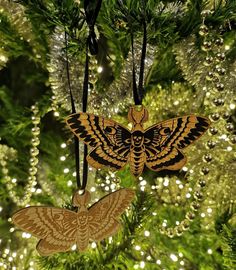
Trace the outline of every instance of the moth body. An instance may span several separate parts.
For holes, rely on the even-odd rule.
[[[77,220],[78,224],[77,234],[76,237],[77,247],[80,251],[84,251],[87,247],[89,243],[89,235],[90,237],[89,230],[89,217],[87,209],[86,211],[78,212]]]

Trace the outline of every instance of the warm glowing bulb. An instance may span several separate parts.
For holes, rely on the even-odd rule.
[[[178,258],[175,254],[171,254],[170,256],[171,260],[173,260],[175,262],[179,261],[178,260]]]
[[[145,267],[145,263],[146,262],[142,261],[140,263],[140,268],[144,268]]]
[[[161,265],[161,260],[157,259],[159,260],[156,260],[156,264]]]
[[[94,250],[97,246],[96,242],[92,242],[91,245],[91,246]]]
[[[69,173],[69,168],[66,168],[62,171],[66,174]]]
[[[212,213],[212,208],[208,208],[207,211],[208,213]]]
[[[190,192],[189,194],[188,192],[186,195],[186,198],[190,198],[191,196]]]
[[[96,190],[96,188],[95,187],[91,187],[90,190],[91,192],[95,192]]]
[[[73,182],[70,180],[68,180],[67,185],[68,187],[72,186]]]
[[[150,236],[150,232],[146,230],[145,232],[144,230],[144,234],[147,238],[148,237]]]
[[[167,187],[169,184],[169,179],[167,178],[165,178],[163,185]]]
[[[62,143],[61,146],[61,148],[66,148],[66,143]]]
[[[207,252],[208,254],[212,254],[213,253],[212,249],[208,249]]]
[[[13,182],[11,183],[16,183],[17,181],[16,177],[15,179],[14,177],[11,181]]]
[[[77,247],[75,243],[71,248],[72,251],[76,250]]]
[[[145,186],[147,184],[146,180],[142,180],[140,183],[141,186]]]
[[[141,250],[141,247],[138,245],[136,245],[135,248],[135,250],[139,250],[137,251]]]
[[[60,159],[61,161],[65,161],[66,159],[66,157],[65,156],[61,156]]]
[[[101,66],[100,65],[97,69],[97,72],[100,73],[103,71],[103,67]]]

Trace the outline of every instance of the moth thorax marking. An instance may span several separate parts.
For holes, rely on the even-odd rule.
[[[148,112],[147,110],[143,105],[140,110],[138,110],[134,107],[131,107],[129,110],[128,115],[128,119],[133,125],[133,127],[138,126],[142,128],[144,121],[145,123],[148,119]]]

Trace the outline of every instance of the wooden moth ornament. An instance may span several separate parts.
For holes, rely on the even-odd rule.
[[[143,125],[148,119],[148,111],[143,105],[139,112],[134,106],[130,108],[128,114],[128,119],[132,124],[132,129],[131,131],[113,120],[87,113],[76,113],[69,116],[66,120],[69,127],[76,136],[85,143],[94,149],[88,154],[87,159],[88,163],[93,167],[98,168],[109,167],[115,170],[119,170],[129,163],[131,172],[136,178],[141,175],[145,165],[150,169],[154,171],[160,171],[165,169],[170,170],[178,170],[182,168],[186,162],[186,158],[181,151],[200,137],[208,129],[210,122],[207,118],[193,115],[189,115],[168,120],[155,124],[144,130]]]
[[[116,191],[104,197],[87,209],[87,205],[90,200],[90,193],[86,190],[81,196],[78,191],[74,195],[72,201],[74,206],[78,207],[77,213],[73,211],[54,207],[36,206],[32,206],[21,209],[13,215],[12,220],[15,225],[25,231],[40,239],[37,245],[37,249],[40,255],[47,256],[59,252],[68,252],[75,243],[79,251],[84,251],[87,247],[89,243],[89,240],[100,241],[107,237],[111,236],[117,232],[120,226],[118,219],[120,215],[124,212],[131,202],[134,197],[135,193],[133,190],[124,188]]]

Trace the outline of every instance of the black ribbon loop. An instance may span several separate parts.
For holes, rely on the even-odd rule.
[[[84,8],[86,17],[86,21],[89,28],[89,35],[87,41],[88,45],[91,55],[97,55],[98,51],[98,45],[96,36],[94,28],[96,20],[100,10],[102,2],[102,0],[99,0],[96,2],[89,0],[84,0]]]

